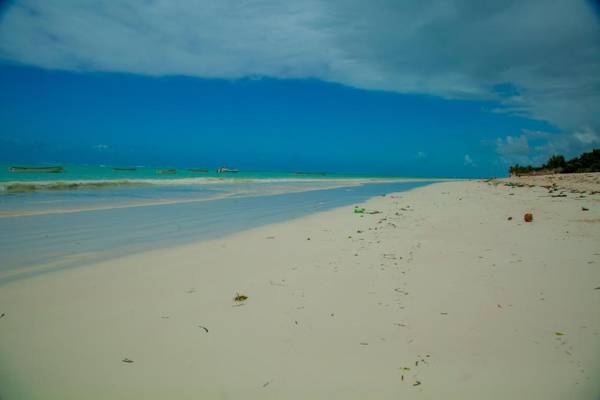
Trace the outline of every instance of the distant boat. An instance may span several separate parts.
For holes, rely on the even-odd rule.
[[[217,169],[217,173],[238,173],[239,171],[239,169],[232,169],[225,167],[221,167]]]
[[[206,173],[210,171],[207,169],[188,169],[188,171],[196,173]]]
[[[34,167],[18,166],[12,166],[9,168],[9,172],[18,173],[60,173],[64,172],[64,168],[61,166]]]
[[[134,167],[115,167],[114,166],[113,171],[135,171],[138,169]]]
[[[156,171],[158,172],[156,173],[161,174],[176,174],[177,172],[177,170],[175,169],[161,169]]]

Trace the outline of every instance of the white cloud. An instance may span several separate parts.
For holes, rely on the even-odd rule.
[[[584,128],[573,133],[561,134],[548,134],[544,142],[534,147],[534,151],[541,155],[539,156],[544,159],[553,154],[561,154],[569,158],[576,156],[583,152],[592,150],[600,141],[600,136],[595,132],[588,128]]]
[[[91,147],[94,149],[100,151],[108,150],[109,148],[109,146],[105,144],[98,144]]]
[[[419,151],[418,153],[417,151],[416,158],[419,159],[423,159],[427,158],[427,157],[426,153],[425,153],[421,151]]]
[[[528,164],[532,162],[529,156],[530,150],[528,139],[525,134],[518,136],[507,136],[504,138],[497,138],[495,144],[497,153],[505,163],[513,163]]]
[[[473,159],[469,156],[471,155],[465,154],[464,157],[464,165],[473,166],[475,165]]]
[[[154,75],[178,74],[212,78],[232,79],[257,76],[284,78],[312,77],[362,88],[437,95],[449,98],[499,100],[506,108],[497,109],[548,120],[569,132],[585,125],[600,131],[600,114],[596,109],[600,101],[600,54],[599,25],[591,1],[578,0],[549,2],[545,0],[478,2],[463,0],[382,0],[375,5],[359,0],[339,1],[309,0],[298,2],[212,0],[208,1],[126,0],[116,2],[108,0],[19,0],[9,6],[0,20],[0,59],[49,68],[82,71],[110,71]],[[499,93],[493,86],[510,82],[517,90],[513,93]]]
[[[600,133],[593,131],[590,127],[586,127],[581,130],[574,133],[573,135],[575,139],[584,145],[591,145],[595,144],[600,143]]]
[[[552,155],[558,154],[563,155],[568,159],[590,150],[600,142],[600,135],[589,127],[585,127],[572,133],[552,133],[540,131],[535,131],[523,130],[520,136],[507,136],[503,138],[497,138],[495,142],[495,149],[502,162],[506,164],[512,164],[516,163],[541,165]]]

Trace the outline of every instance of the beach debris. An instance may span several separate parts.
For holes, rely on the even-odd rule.
[[[354,208],[354,213],[357,214],[364,214],[365,212],[365,208],[360,207],[356,206]]]
[[[368,345],[368,343],[366,342],[360,342],[360,345]]]
[[[272,381],[269,381],[265,382],[262,386],[262,388],[264,388],[268,386],[271,382]]]
[[[589,211],[589,209],[585,207],[582,207],[581,210],[584,211]]]
[[[446,312],[440,312],[442,313],[440,314],[445,316],[449,314]]]
[[[595,290],[600,290],[600,286],[599,286],[595,288],[593,289]],[[1,315],[4,316],[4,314]]]
[[[309,237],[308,236],[306,240],[309,241],[312,239]]]
[[[6,313],[2,313],[0,316],[0,318],[2,318],[6,316]]]
[[[533,220],[533,214],[531,213],[525,213],[524,216],[524,221],[527,222],[532,222]]]
[[[421,385],[421,382],[420,381],[416,381],[413,385],[413,386],[417,386]]]
[[[234,296],[234,301],[238,303],[244,302],[244,301],[248,299],[248,296],[242,294],[236,293],[235,298]]]
[[[276,238],[274,237],[276,236],[269,236],[265,238],[267,239],[271,239],[271,240]]]
[[[207,333],[209,332],[207,328],[205,326],[199,325],[198,326],[198,327],[203,329]]]
[[[134,361],[128,358],[124,358],[123,357],[122,362],[127,363],[133,363]]]
[[[558,336],[564,336],[565,334],[561,332],[555,332],[555,335]]]
[[[369,211],[365,213],[367,214],[371,214],[371,215],[383,213],[381,211],[377,210],[372,210],[374,211]]]
[[[511,217],[510,215],[507,219],[508,221],[509,219],[509,221],[513,219],[512,215]]]

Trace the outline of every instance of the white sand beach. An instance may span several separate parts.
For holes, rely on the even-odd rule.
[[[598,174],[593,174],[576,192],[558,188],[505,186],[506,181],[470,181],[437,183],[407,192],[377,197],[365,203],[366,213],[356,214],[351,206],[246,231],[216,240],[137,254],[87,266],[53,272],[0,285],[0,398],[8,399],[429,399],[591,399],[600,396],[600,196],[596,191]],[[524,213],[533,213],[532,223],[523,222]],[[233,300],[237,293],[249,297],[240,303]]]

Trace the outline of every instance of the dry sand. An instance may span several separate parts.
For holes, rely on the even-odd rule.
[[[364,206],[382,213],[359,215],[347,207],[241,233],[223,239],[135,255],[90,266],[45,274],[0,286],[0,357],[0,398],[5,399],[376,399],[593,399],[600,393],[600,196],[566,192],[567,197],[553,197],[546,188],[505,186],[503,182],[450,182],[369,200]],[[533,212],[533,223],[523,223],[523,213]],[[249,298],[236,304],[236,292]]]
[[[599,194],[600,192],[600,173],[579,173],[575,174],[560,174],[536,175],[506,178],[494,180],[491,182],[518,185],[545,187],[549,189],[553,188],[557,192]]]

